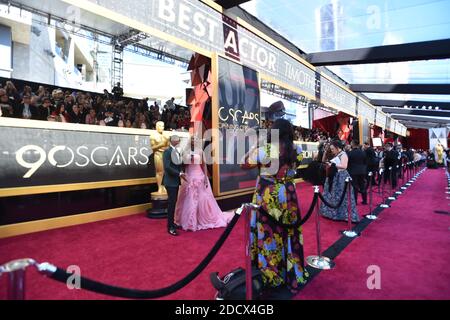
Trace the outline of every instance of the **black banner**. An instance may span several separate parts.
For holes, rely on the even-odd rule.
[[[220,161],[220,192],[237,191],[241,189],[255,186],[258,173],[257,169],[251,170],[242,170],[239,165],[240,157],[237,152],[239,144],[245,143],[245,150],[249,149],[249,140],[245,133],[250,127],[257,130],[260,124],[260,102],[258,78],[256,71],[223,58],[219,57],[219,129],[222,135],[221,147],[223,152]]]
[[[297,145],[300,145],[302,152],[303,157],[300,166],[306,166],[310,164],[311,162],[315,160],[318,155],[319,149],[318,150],[319,143],[315,143],[309,142],[307,143],[299,141],[297,141],[293,142]]]
[[[150,136],[146,135],[115,133],[74,131],[36,128],[6,127],[1,126],[2,138],[0,142],[0,188],[35,186],[61,184],[91,182],[129,179],[148,178],[154,176],[154,169],[149,168],[149,157],[152,152],[150,145]],[[151,167],[154,161],[150,161]]]

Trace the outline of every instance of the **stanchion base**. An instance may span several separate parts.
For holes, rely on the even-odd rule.
[[[393,201],[397,199],[394,197],[388,197],[387,199]]]
[[[381,204],[380,207],[383,208],[388,208],[391,207],[387,204]]]
[[[340,232],[347,237],[352,238],[358,237],[360,234],[352,230],[345,230]]]
[[[401,191],[397,191],[397,192],[394,193],[400,195],[403,193]]]
[[[330,259],[328,257],[320,256],[308,256],[306,259],[307,264],[312,267],[318,269],[325,270],[329,270],[335,267],[335,263]]]
[[[406,187],[401,187],[402,190],[406,190],[408,188]]]
[[[376,220],[377,218],[377,216],[375,215],[367,215],[364,217],[370,220]]]
[[[407,183],[406,186],[411,186],[411,183]]]

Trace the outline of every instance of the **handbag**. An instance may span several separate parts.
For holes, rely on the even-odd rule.
[[[219,278],[218,272],[214,272],[210,274],[210,280],[213,286],[217,291],[216,296],[216,300],[245,300],[246,296],[246,272],[244,268],[239,267],[226,274],[223,278]],[[263,283],[262,274],[260,270],[252,267],[252,281],[253,285],[252,294],[252,299],[258,299],[261,295],[263,291],[264,284]]]

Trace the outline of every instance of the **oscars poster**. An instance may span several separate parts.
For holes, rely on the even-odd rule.
[[[257,129],[260,124],[260,98],[257,72],[251,69],[223,58],[219,57],[219,109],[218,115],[219,119],[218,123],[222,138],[220,145],[221,150],[219,170],[220,182],[220,193],[237,192],[243,189],[255,187],[258,169],[246,170],[241,169],[239,163],[242,155],[238,150],[238,144],[245,143],[245,150],[249,151],[249,139],[244,133],[249,129]]]

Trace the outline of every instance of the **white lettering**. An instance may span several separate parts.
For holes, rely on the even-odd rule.
[[[190,28],[189,24],[185,24],[190,20],[189,14],[191,11],[191,9],[187,6],[186,6],[181,3],[179,5],[179,16],[178,23],[179,27],[189,32]]]
[[[250,58],[251,60],[256,61],[255,56],[257,47],[255,43],[249,42],[249,46],[251,47]]]
[[[48,159],[51,165],[62,168],[65,167],[66,167],[72,163],[74,159],[74,155],[73,151],[69,148],[65,146],[56,146],[52,148],[48,154]],[[71,160],[67,163],[63,165],[58,165],[56,160],[54,158],[56,152],[65,150],[66,148],[70,151],[71,155]]]
[[[30,178],[40,167],[45,161],[46,159],[46,154],[44,150],[40,147],[35,145],[26,145],[18,150],[16,153],[16,160],[18,164],[25,168],[31,169],[30,170],[26,172],[23,178]],[[39,160],[33,163],[26,162],[23,158],[24,153],[30,153],[30,151],[34,151],[38,153],[39,155]]]
[[[75,164],[80,167],[84,167],[88,165],[89,163],[89,158],[85,155],[80,152],[82,148],[85,149],[89,149],[85,146],[81,146],[76,149],[77,154],[86,159],[86,162],[83,164],[81,164],[76,161]]]
[[[147,165],[149,161],[149,156],[148,156],[142,152],[150,150],[146,147],[142,147],[139,152],[140,154],[145,160],[144,162],[139,161],[139,164],[143,165]],[[151,150],[150,153],[151,155]]]
[[[230,30],[226,39],[224,47],[225,51],[230,48],[233,50],[233,54],[237,55],[239,54],[237,46],[236,35],[236,33],[232,30]]]
[[[245,49],[244,44],[248,44],[249,40],[245,37],[241,37],[239,40],[239,53],[241,57],[245,59],[249,57],[248,56]]]
[[[193,21],[195,26],[192,31],[193,31],[194,34],[199,37],[204,37],[206,32],[205,26],[203,24],[201,20],[205,18],[204,17],[201,13],[197,12],[195,12],[193,17]]]
[[[227,115],[226,118],[222,117],[222,112],[224,108],[225,107],[220,107],[219,110],[218,115],[219,113],[219,117],[221,121],[225,122],[227,121],[229,117]]]
[[[127,164],[127,162],[120,147],[121,146],[118,146],[115,151],[109,163],[109,165],[110,167],[115,159],[116,159],[116,163],[113,165],[118,166],[122,165],[122,163],[120,161],[121,158],[126,166]]]
[[[100,166],[106,166],[108,163],[107,162],[103,164],[97,163],[94,159],[95,152],[100,149],[108,150],[108,148],[102,146],[98,146],[100,147],[97,147],[92,151],[91,156],[91,160],[95,165]]]
[[[176,18],[174,11],[174,1],[172,0],[161,0],[159,1],[158,12],[158,17],[169,22],[174,23]]]
[[[256,54],[258,64],[263,67],[265,67],[268,61],[268,56],[267,51],[263,48],[259,47],[257,50],[257,56]]]
[[[269,53],[269,61],[268,68],[275,72],[276,70],[275,63],[276,65],[276,57],[273,53]]]
[[[137,166],[138,163],[136,159],[135,158],[136,154],[137,156],[137,148],[133,147],[131,147],[129,148],[128,157],[128,164],[131,164],[131,160],[132,158],[134,162]],[[133,154],[132,152],[133,150]]]
[[[214,42],[214,40],[215,30],[218,26],[217,22],[209,18],[206,19],[206,20],[209,26],[209,40],[210,42]]]

